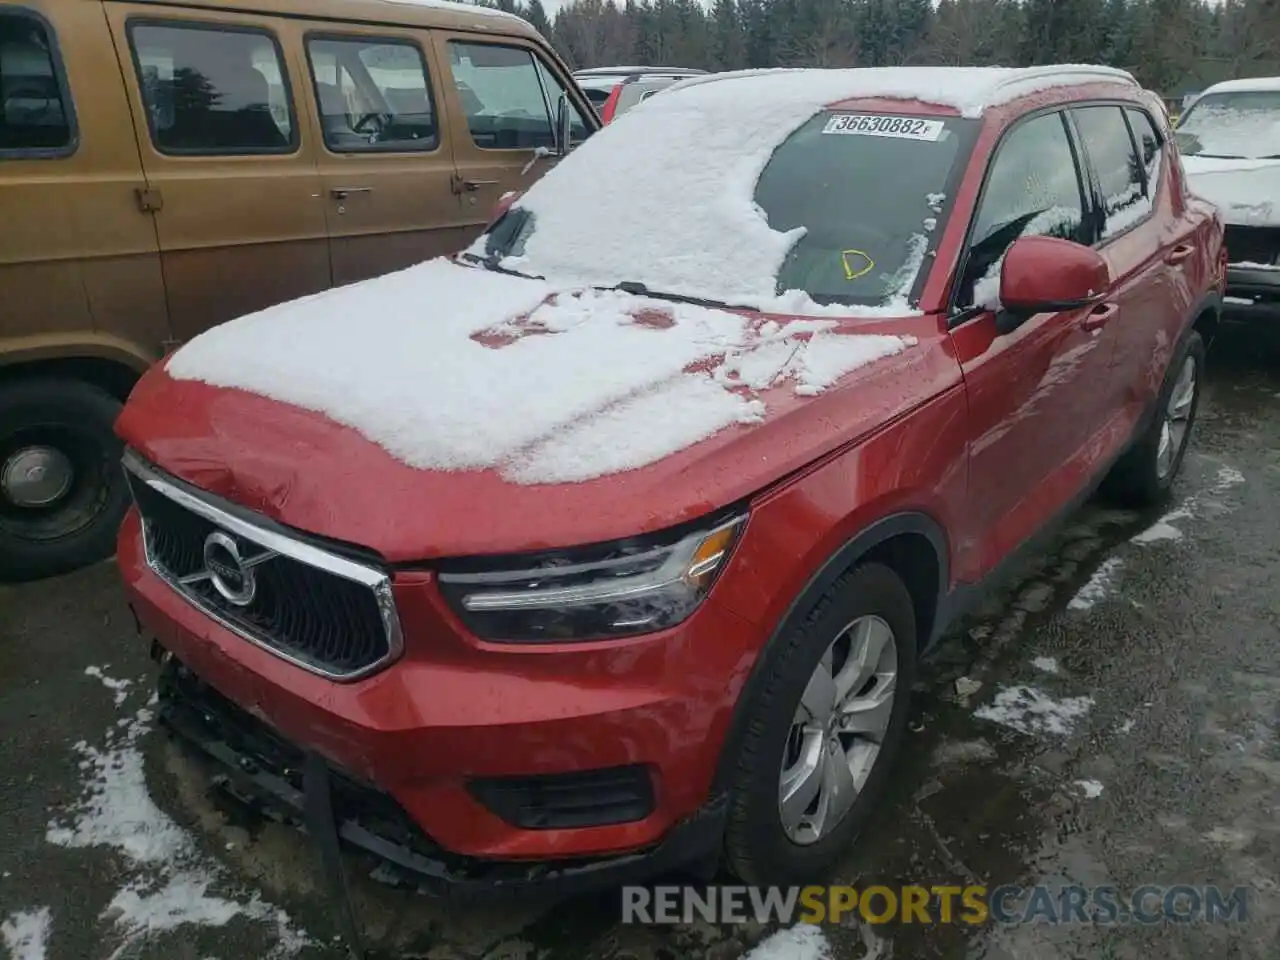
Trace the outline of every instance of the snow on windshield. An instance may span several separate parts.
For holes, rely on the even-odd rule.
[[[1252,91],[1205,95],[1188,111],[1176,129],[1180,150],[1187,156],[1242,158],[1256,158],[1280,155],[1280,91]]]
[[[447,470],[496,468],[509,480],[522,483],[574,482],[645,466],[734,425],[755,423],[767,414],[765,391],[782,386],[803,397],[819,393],[859,367],[908,349],[914,341],[905,337],[841,332],[835,320],[761,321],[725,311],[607,291],[569,289],[438,259],[398,272],[271,308],[213,328],[182,347],[166,363],[169,377],[240,389],[315,412],[355,430],[410,467]]]
[[[777,294],[777,277],[787,254],[804,234],[803,226],[784,232],[772,229],[755,200],[756,184],[777,147],[829,103],[861,96],[921,101],[955,109],[964,117],[977,117],[989,104],[1081,78],[1067,69],[1023,71],[1011,68],[874,68],[853,70],[787,70],[746,72],[730,80],[697,78],[679,83],[600,131],[536,183],[513,209],[532,212],[535,224],[519,254],[503,259],[503,266],[562,282],[604,286],[635,280],[651,289],[782,312],[821,314],[902,315],[902,307],[819,306],[798,290]],[[483,238],[470,249],[483,256]],[[1113,79],[1129,76],[1116,70]]]

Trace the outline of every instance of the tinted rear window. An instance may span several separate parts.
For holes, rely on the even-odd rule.
[[[755,197],[773,229],[781,231],[803,228],[804,234],[792,249],[778,276],[777,290],[804,289],[816,302],[867,305],[889,304],[909,298],[923,274],[922,267],[944,225],[945,196],[954,172],[969,152],[976,122],[957,118],[920,117],[824,112],[811,119],[776,150],[758,181]]]

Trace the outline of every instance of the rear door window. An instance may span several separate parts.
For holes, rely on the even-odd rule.
[[[1003,139],[990,166],[972,230],[964,274],[957,296],[957,304],[993,307],[998,304],[999,275],[1005,253],[1018,237],[1033,235],[1055,237],[1088,244],[1093,242],[1094,232],[1085,215],[1086,205],[1082,178],[1062,114],[1054,112],[1035,117],[1014,127]]]
[[[554,145],[554,118],[560,96],[565,89],[546,66],[528,49],[507,45],[448,41],[451,70],[473,142],[482,149],[551,149]],[[576,141],[584,140],[590,129],[571,99],[571,139]]]
[[[1163,167],[1164,145],[1163,139],[1154,122],[1145,111],[1134,108],[1126,108],[1125,113],[1136,141],[1145,176],[1147,198],[1154,200],[1158,191],[1161,172]]]
[[[1122,109],[1118,106],[1100,105],[1074,109],[1072,113],[1097,180],[1100,194],[1102,221],[1100,225],[1100,239],[1105,241],[1130,228],[1150,214],[1152,207],[1144,192],[1145,174]]]
[[[430,151],[438,145],[435,113],[424,60],[420,49],[410,41],[355,38],[315,37],[307,40],[307,50],[326,147],[335,152],[384,151]]]
[[[69,94],[62,80],[61,65],[57,58],[51,30],[42,19],[24,12],[4,11],[0,13],[0,156],[62,155],[74,147],[74,131]]]
[[[263,29],[148,22],[132,22],[129,27],[129,38],[139,79],[152,142],[162,154],[211,155],[291,153],[297,149],[297,128],[291,94],[277,40]]]

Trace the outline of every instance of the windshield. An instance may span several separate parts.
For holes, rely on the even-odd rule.
[[[1213,157],[1252,158],[1280,156],[1280,91],[1253,91],[1208,94],[1196,101],[1180,120],[1176,133],[1179,149],[1184,155]]]
[[[787,251],[770,279],[777,296],[800,290],[818,304],[906,308],[924,274],[921,268],[942,229],[943,203],[953,176],[971,147],[977,121],[948,117],[916,117],[823,110],[802,125],[770,155],[755,183],[753,199],[771,231],[785,235]],[[484,253],[492,258],[520,257],[538,231],[538,215],[518,205],[494,225],[484,241]],[[695,233],[683,224],[692,219],[713,220],[718,213],[715,198],[665,208],[643,193],[633,193],[629,203],[648,206],[656,227],[674,240]],[[588,259],[593,251],[627,244],[627,238],[612,235],[610,223],[597,216],[588,227],[592,242],[575,243],[576,256]],[[709,297],[714,275],[732,273],[735,261],[706,263],[707,282],[698,293]],[[669,249],[668,259],[697,260],[701,250]],[[644,283],[643,265],[636,264],[635,278]],[[728,191],[731,185],[716,179],[714,189]],[[581,264],[575,276],[590,274],[589,264]],[[733,237],[720,237],[718,245],[732,244]],[[617,284],[625,277],[600,278]],[[651,292],[681,293],[667,288]]]

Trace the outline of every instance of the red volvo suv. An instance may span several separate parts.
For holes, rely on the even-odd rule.
[[[138,384],[118,424],[136,504],[119,535],[119,562],[134,610],[159,662],[162,717],[246,795],[293,813],[330,852],[352,846],[447,888],[596,883],[685,863],[723,864],[751,883],[818,878],[848,847],[881,795],[902,738],[919,657],[1036,536],[1100,485],[1139,503],[1166,495],[1185,454],[1225,278],[1221,220],[1213,207],[1189,194],[1161,102],[1120,70],[1067,66],[1029,69],[902,68],[840,71],[754,71],[684,80],[631,117],[596,134],[506,208],[467,252],[234,320],[182,346]]]

